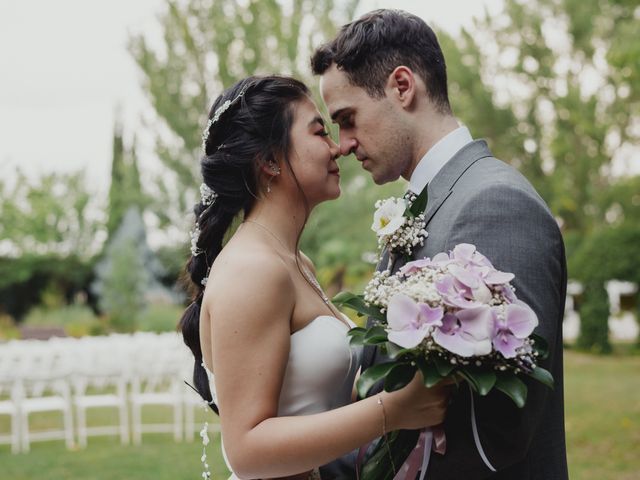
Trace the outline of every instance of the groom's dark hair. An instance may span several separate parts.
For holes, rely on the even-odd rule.
[[[319,47],[314,53],[311,59],[311,67],[314,74],[322,75],[335,63],[338,69],[344,72],[352,84],[362,88],[373,98],[381,98],[385,96],[384,89],[389,74],[397,67],[401,65],[407,66],[419,75],[425,83],[430,98],[442,113],[451,113],[448,96],[445,59],[434,31],[419,17],[400,10],[379,9],[368,13],[356,20],[343,26],[333,40]]]

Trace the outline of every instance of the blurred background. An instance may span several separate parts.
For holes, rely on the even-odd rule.
[[[313,48],[333,36],[339,26],[374,8],[401,8],[420,16],[436,30],[446,58],[453,111],[477,138],[486,138],[495,156],[514,165],[531,181],[549,205],[562,229],[567,249],[570,280],[564,326],[566,417],[569,468],[572,479],[640,479],[640,337],[639,333],[640,223],[640,7],[638,0],[519,0],[380,1],[368,0],[151,0],[98,2],[82,0],[2,0],[0,9],[0,460],[6,478],[94,479],[199,477],[201,448],[195,443],[203,420],[208,419],[213,443],[207,447],[213,478],[225,478],[214,414],[205,412],[181,380],[189,377],[190,359],[174,330],[188,297],[178,281],[187,258],[192,206],[198,198],[200,137],[211,103],[226,86],[249,74],[285,73],[307,81],[323,108],[308,63]],[[404,192],[404,182],[377,188],[353,158],[341,159],[343,195],[313,211],[301,247],[315,261],[321,282],[330,296],[344,289],[360,291],[371,274],[376,240],[370,229],[374,200]]]

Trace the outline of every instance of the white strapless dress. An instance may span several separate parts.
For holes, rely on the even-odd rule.
[[[317,317],[299,331],[293,333],[290,338],[290,351],[278,406],[278,416],[295,416],[319,413],[350,404],[354,379],[361,362],[362,348],[349,346],[349,339],[346,334],[349,329],[344,321],[328,314]],[[216,400],[214,376],[209,372],[212,396]],[[231,470],[223,445],[222,451],[227,467]],[[356,326],[348,318],[344,317],[351,327]],[[234,473],[229,480],[240,480]]]

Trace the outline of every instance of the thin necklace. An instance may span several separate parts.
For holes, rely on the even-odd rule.
[[[301,268],[302,273],[305,278],[327,306],[329,306],[330,302],[329,298],[326,295],[315,277],[307,268],[306,266],[302,265],[298,262]],[[259,226],[263,229],[278,241],[283,247],[285,251],[288,250],[286,246],[282,240],[268,228],[264,225],[258,222],[251,220],[244,220],[245,223],[252,223]]]

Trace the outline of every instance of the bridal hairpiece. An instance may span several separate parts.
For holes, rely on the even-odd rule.
[[[247,89],[246,85],[241,91],[235,98],[231,100],[227,100],[219,107],[215,111],[213,117],[208,120],[207,125],[202,134],[202,148],[206,153],[206,143],[208,139],[211,126],[217,122],[222,114],[225,112],[240,99],[243,97]]]
[[[203,250],[197,246],[200,234],[200,230],[198,222],[198,218],[211,206],[213,205],[218,197],[218,194],[203,182],[200,186],[201,203],[205,208],[196,219],[195,225],[193,229],[190,233],[191,241],[191,252],[192,256],[197,256],[203,253]]]
[[[204,206],[209,206],[213,204],[218,196],[216,192],[203,182],[200,186],[201,202]]]

